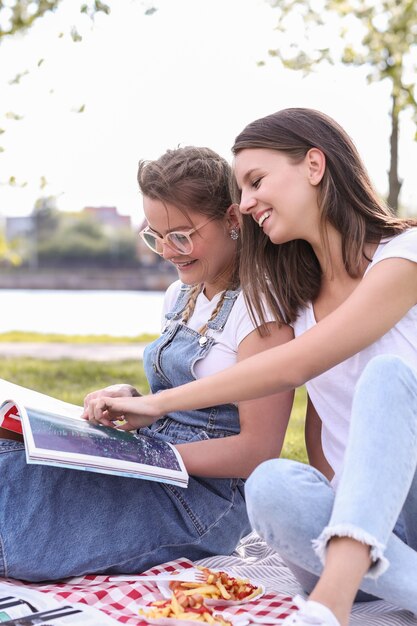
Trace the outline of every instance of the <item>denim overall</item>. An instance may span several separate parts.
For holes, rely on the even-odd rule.
[[[137,573],[163,562],[182,557],[194,560],[217,554],[231,554],[241,537],[250,532],[243,492],[243,481],[239,479],[214,479],[190,477],[187,489],[152,481],[37,465],[27,465],[22,443],[0,439],[0,576],[32,581],[54,580],[91,573]],[[144,361],[147,375],[153,392],[193,380],[195,363],[206,355],[216,341],[211,337],[205,337],[178,322],[188,294],[184,288],[180,294],[161,337],[147,347]],[[143,430],[149,435],[176,443],[231,435],[239,432],[238,411],[233,404],[183,413],[172,413]],[[217,316],[209,325],[212,330],[222,330],[238,293],[229,291]]]
[[[144,369],[153,394],[154,393],[196,380],[194,369],[197,362],[205,357],[215,343],[215,338],[200,334],[179,321],[188,299],[189,287],[183,284],[172,311],[166,315],[166,325],[160,337],[144,350]],[[238,411],[235,405],[227,404],[186,412],[174,412],[153,424],[149,429],[142,429],[147,434],[154,433],[164,439],[173,443],[179,443],[238,434],[240,430]],[[208,328],[213,331],[222,331],[240,291],[227,291],[223,303],[216,317],[208,323]]]

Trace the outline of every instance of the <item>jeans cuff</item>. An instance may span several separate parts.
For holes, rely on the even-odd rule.
[[[370,547],[370,556],[372,563],[370,568],[365,575],[365,578],[375,579],[385,572],[389,565],[389,561],[384,555],[385,546],[378,541],[370,534],[358,527],[348,523],[325,527],[319,537],[312,541],[312,547],[324,566],[328,542],[333,537],[348,537],[353,539]]]

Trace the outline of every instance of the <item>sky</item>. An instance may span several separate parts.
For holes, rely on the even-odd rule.
[[[231,161],[230,149],[235,137],[247,123],[280,109],[295,106],[316,108],[330,115],[345,127],[358,147],[374,183],[381,194],[387,193],[387,171],[389,163],[389,85],[385,83],[367,85],[365,68],[323,67],[304,79],[300,73],[283,69],[277,60],[268,55],[268,50],[284,44],[275,29],[278,14],[265,0],[156,0],[152,4],[142,0],[119,0],[111,2],[112,14],[97,16],[94,25],[78,11],[80,1],[64,0],[58,11],[42,19],[25,35],[9,38],[0,45],[0,127],[6,130],[0,137],[0,216],[29,215],[38,197],[55,195],[59,209],[77,211],[86,206],[116,206],[121,214],[130,215],[134,223],[140,223],[143,215],[136,180],[138,160],[158,158],[166,149],[182,145],[209,146]],[[413,212],[417,212],[417,189],[414,183],[417,148],[411,123],[404,118],[401,126],[400,175],[404,180],[401,201]],[[83,37],[82,42],[74,43],[69,33],[74,23]],[[16,75],[27,71],[18,84],[10,84]],[[158,8],[151,16],[144,13],[151,5]],[[16,186],[6,184],[10,177],[16,177]],[[21,119],[11,119],[10,112],[18,114]]]

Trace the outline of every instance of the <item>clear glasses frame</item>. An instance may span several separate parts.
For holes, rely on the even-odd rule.
[[[163,255],[163,246],[164,244],[178,254],[187,255],[192,253],[194,246],[191,236],[210,222],[217,218],[213,217],[201,224],[187,231],[172,231],[168,233],[163,237],[157,234],[150,229],[149,226],[145,227],[139,234],[146,245],[154,252],[160,255]]]

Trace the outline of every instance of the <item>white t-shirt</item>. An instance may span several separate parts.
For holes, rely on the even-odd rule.
[[[236,363],[238,347],[242,340],[256,328],[250,317],[242,292],[240,292],[232,308],[224,328],[221,332],[209,329],[205,334],[214,338],[216,342],[212,347],[205,358],[198,361],[195,367],[195,376],[199,378],[216,373]],[[187,324],[189,328],[198,331],[209,320],[221,297],[221,292],[210,300],[201,292],[197,297],[195,309]],[[163,308],[162,324],[165,325],[165,313],[171,311],[177,299],[182,282],[178,280],[171,284],[166,291]],[[274,321],[273,315],[266,310],[266,321]]]
[[[325,457],[335,472],[334,485],[337,483],[342,467],[348,433],[354,389],[358,379],[369,360],[377,355],[390,354],[402,357],[417,371],[417,304],[389,331],[369,347],[310,381],[306,385],[308,393],[322,421],[322,444]],[[390,258],[402,258],[417,262],[417,228],[412,228],[399,235],[381,241],[367,270],[368,271],[380,261]],[[302,310],[294,325],[295,336],[299,336],[316,324],[312,304]]]

